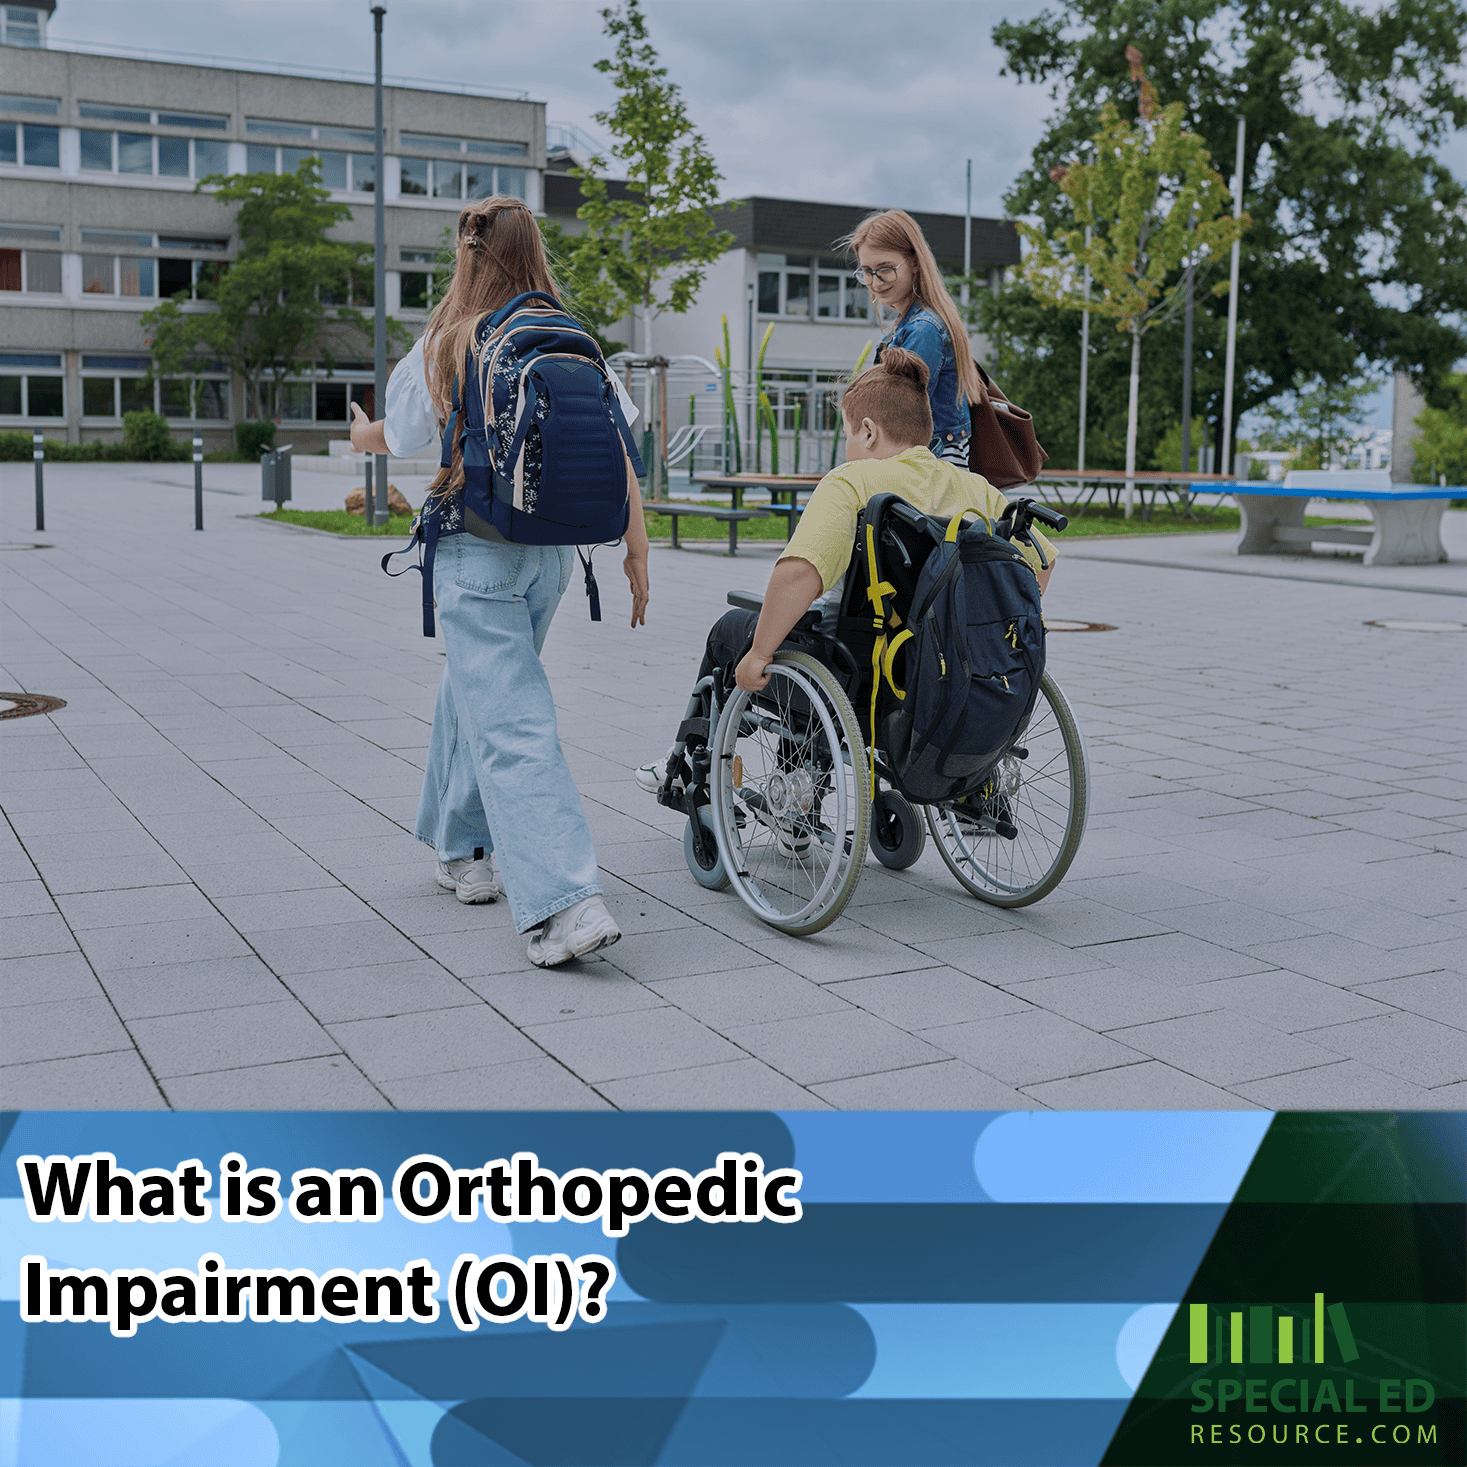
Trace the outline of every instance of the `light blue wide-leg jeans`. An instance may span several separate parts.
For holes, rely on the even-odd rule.
[[[495,852],[517,930],[525,932],[575,902],[601,892],[596,858],[580,798],[560,746],[551,690],[539,654],[574,564],[573,548],[495,543],[461,533],[439,542],[434,569],[435,592],[447,663],[439,689],[415,834],[446,861],[472,856],[477,848]]]

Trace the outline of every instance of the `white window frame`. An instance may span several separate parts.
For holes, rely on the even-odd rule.
[[[145,177],[173,179],[181,183],[198,180],[220,170],[201,171],[196,144],[201,142],[214,143],[224,142],[226,147],[225,165],[223,171],[228,172],[227,140],[210,138],[180,137],[176,134],[132,133],[131,137],[146,136],[151,140],[151,173],[131,172],[124,174],[120,172],[119,129],[81,128],[79,132],[100,133],[110,138],[110,166],[104,169],[89,165],[80,165],[80,172],[85,175],[98,176],[109,174],[120,177]],[[159,141],[162,137],[187,143],[189,152],[189,171],[187,175],[159,173]]]
[[[768,321],[873,324],[875,319],[870,293],[854,279],[854,267],[844,264],[825,264],[817,252],[809,252],[811,266],[804,268],[783,263],[789,253],[802,254],[806,252],[761,251],[756,254],[756,277],[775,273],[779,275],[778,309],[774,312],[763,310],[759,300],[761,281],[755,278],[756,308],[759,318]],[[809,277],[809,312],[804,314],[789,314],[787,308],[788,299],[787,280],[791,274]],[[819,280],[822,275],[838,275],[840,282],[837,299],[837,315],[819,316]],[[863,315],[847,315],[846,311],[857,290],[866,296],[866,309]],[[772,263],[776,255],[782,263]]]
[[[17,415],[5,415],[10,418],[45,423],[64,423],[68,415],[68,395],[65,367],[59,363],[54,370],[44,367],[12,367],[0,364],[0,376],[12,377],[19,376],[21,380],[21,412]],[[59,416],[33,417],[29,409],[29,381],[32,376],[60,377],[62,385],[62,411]]]

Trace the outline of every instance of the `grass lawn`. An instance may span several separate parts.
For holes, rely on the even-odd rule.
[[[1119,511],[1090,509],[1083,517],[1072,517],[1069,528],[1059,539],[1070,540],[1080,537],[1238,531],[1240,519],[1237,509],[1223,507],[1193,521],[1180,518],[1168,510],[1157,511],[1148,522],[1137,515],[1127,522]],[[345,510],[307,511],[285,509],[261,514],[261,518],[349,536],[406,537],[412,524],[410,516],[392,515],[385,530],[368,528],[363,515],[348,514]],[[686,539],[727,540],[728,525],[718,520],[685,515],[680,517],[679,536]],[[786,518],[782,516],[740,522],[739,539],[783,542],[786,537]],[[670,540],[672,520],[667,516],[654,513],[649,505],[646,521],[651,540]],[[1309,516],[1304,523],[1313,527],[1343,524],[1365,526],[1365,521]]]
[[[349,514],[344,510],[322,511],[301,511],[289,509],[261,513],[260,517],[264,520],[301,526],[347,536],[406,537],[411,527],[412,517],[405,515],[391,515],[385,528],[368,528],[364,514]]]

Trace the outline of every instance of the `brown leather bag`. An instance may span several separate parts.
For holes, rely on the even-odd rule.
[[[1049,456],[1038,443],[1031,414],[1011,404],[980,364],[975,362],[981,383],[982,395],[980,401],[970,404],[971,435],[969,449],[969,471],[984,476],[994,487],[1001,489],[1033,482]]]

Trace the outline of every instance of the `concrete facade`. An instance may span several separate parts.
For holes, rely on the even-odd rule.
[[[145,378],[148,350],[138,319],[196,272],[193,262],[227,261],[237,254],[232,208],[195,189],[197,179],[210,172],[291,171],[307,152],[320,155],[331,198],[352,208],[337,237],[370,242],[374,238],[373,89],[370,84],[0,45],[0,387],[0,430],[37,429],[72,442],[117,436],[127,407],[160,404],[176,436],[200,428],[210,449],[227,446],[231,424],[250,415],[242,381],[221,374],[197,403],[158,395]],[[461,193],[518,192],[538,211],[545,158],[544,105],[524,98],[388,87],[384,89],[387,311],[416,331],[427,317],[420,305],[432,254],[462,206]],[[308,453],[345,434],[346,396],[339,387],[320,393],[324,375],[306,375],[298,382],[283,433]],[[370,338],[328,379],[363,397],[372,379]]]

